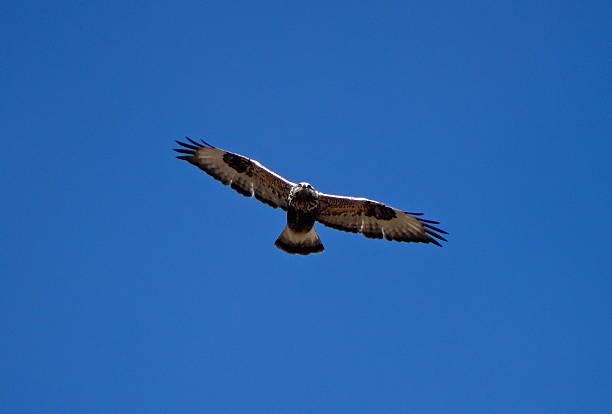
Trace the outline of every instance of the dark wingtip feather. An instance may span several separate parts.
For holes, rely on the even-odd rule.
[[[429,238],[429,240],[428,241],[433,244],[439,247],[443,247],[441,243],[440,243],[436,240],[433,238]]]
[[[430,235],[438,239],[446,242],[447,240],[438,233],[442,233],[443,234],[448,235],[448,232],[432,225],[433,224],[440,224],[440,222],[432,220],[424,219],[419,217],[415,217],[425,228],[425,232]],[[418,213],[404,212],[407,214],[414,216],[420,216],[424,213]],[[430,237],[431,242],[435,244],[440,245],[438,242]]]
[[[199,147],[179,141],[175,141],[178,142],[176,143],[184,147],[188,148],[192,150],[197,150]]]
[[[176,156],[177,159],[179,159],[187,161],[191,160],[193,158],[190,156]]]
[[[202,147],[203,146],[199,143],[195,141],[188,137],[185,137],[185,139],[186,139],[192,143],[192,144],[196,146],[196,148]]]
[[[216,148],[210,144],[202,139],[200,137],[200,141],[205,145],[211,148]]]
[[[442,236],[428,229],[426,229],[425,232],[429,235],[434,237],[440,240],[447,242],[447,240]]]
[[[185,149],[179,148],[181,149],[172,149],[176,152],[180,153],[193,155],[194,153],[194,151],[189,149]]]
[[[432,226],[428,224],[424,224],[424,227],[428,228],[441,233],[444,234],[448,235],[448,232],[445,231],[436,227]]]
[[[435,224],[440,224],[440,222],[438,221],[429,220],[420,218],[416,218],[420,221],[424,223]]]

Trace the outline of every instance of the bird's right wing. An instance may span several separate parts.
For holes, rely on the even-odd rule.
[[[275,208],[287,209],[289,192],[294,183],[271,171],[255,160],[214,147],[203,141],[199,143],[187,138],[190,143],[175,141],[184,148],[173,150],[185,155],[177,156],[177,158],[187,161],[196,166],[214,178],[245,196],[254,197],[258,200]]]

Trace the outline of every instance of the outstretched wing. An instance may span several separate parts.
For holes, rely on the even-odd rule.
[[[175,141],[184,148],[174,149],[174,151],[184,154],[176,157],[186,161],[196,166],[214,178],[245,196],[250,197],[255,196],[258,200],[275,208],[287,209],[287,200],[290,189],[295,184],[268,169],[258,162],[243,156],[216,148],[205,142],[199,143],[185,137],[191,144],[179,141]]]
[[[438,233],[448,234],[444,231],[431,225],[439,222],[418,218],[422,213],[408,213],[391,207],[379,202],[363,198],[348,197],[319,193],[319,207],[316,220],[325,225],[338,230],[356,233],[362,233],[365,237],[407,242],[431,243],[441,246],[438,240],[447,241]]]

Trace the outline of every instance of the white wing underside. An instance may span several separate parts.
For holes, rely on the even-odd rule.
[[[440,244],[436,239],[445,240],[439,233],[447,233],[442,230],[432,226],[435,222],[418,218],[414,215],[386,205],[377,201],[359,197],[351,197],[319,193],[319,211],[316,219],[321,223],[332,228],[349,232],[360,233],[369,238],[375,238],[398,241]]]
[[[242,195],[249,197],[255,197],[259,200],[275,208],[287,209],[287,200],[290,190],[295,184],[267,168],[257,161],[249,158],[213,147],[204,142],[200,143],[190,140],[191,144],[176,141],[186,149],[177,149],[176,151],[187,155],[178,157],[191,163],[224,184],[229,186]]]

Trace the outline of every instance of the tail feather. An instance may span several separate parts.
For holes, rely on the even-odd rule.
[[[314,226],[307,232],[299,233],[291,230],[287,225],[276,241],[275,246],[284,251],[291,254],[296,254],[305,255],[322,252],[324,248]]]

